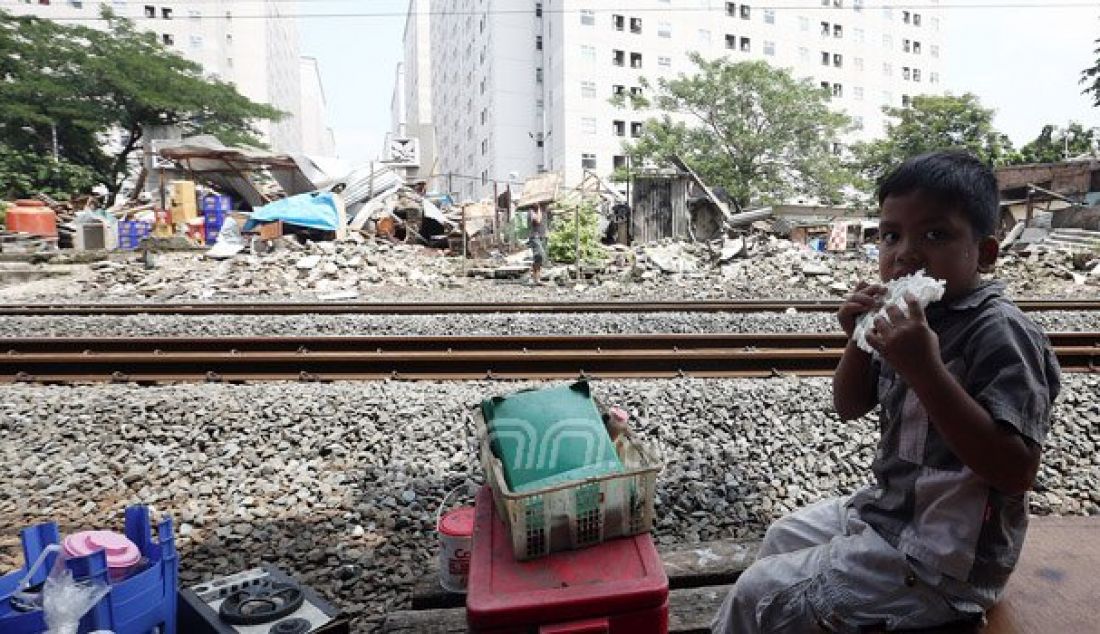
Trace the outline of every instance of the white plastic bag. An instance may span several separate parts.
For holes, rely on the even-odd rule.
[[[910,275],[886,283],[887,295],[883,299],[883,305],[878,311],[865,313],[859,317],[852,336],[861,350],[877,356],[878,354],[866,340],[867,333],[873,330],[876,318],[881,316],[889,322],[888,306],[897,306],[905,316],[909,316],[909,309],[905,299],[905,294],[910,293],[915,296],[922,308],[926,308],[929,304],[942,298],[945,291],[945,281],[925,276],[923,269]]]

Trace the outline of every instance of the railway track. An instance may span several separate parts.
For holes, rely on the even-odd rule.
[[[568,336],[347,337],[109,338],[0,338],[0,383],[35,383],[128,382],[147,384],[187,381],[242,382],[275,380],[317,381],[398,379],[407,380],[552,379],[586,376],[605,378],[732,377],[762,377],[776,374],[831,375],[846,344],[843,334],[673,334]],[[1065,371],[1092,372],[1100,368],[1100,332],[1051,333],[1049,337]]]
[[[712,301],[598,302],[532,303],[522,302],[496,303],[378,303],[362,302],[344,303],[334,302],[312,303],[194,303],[82,304],[0,304],[0,316],[70,316],[155,314],[160,315],[207,315],[364,314],[397,315],[475,313],[648,313],[671,312],[781,312],[792,308],[804,312],[835,312],[839,307],[839,300],[800,300],[765,299],[761,300]],[[1024,311],[1100,311],[1100,299],[1023,299],[1015,301]]]

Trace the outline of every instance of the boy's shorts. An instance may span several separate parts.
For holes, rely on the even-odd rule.
[[[528,239],[528,246],[532,249],[533,259],[533,263],[537,265],[541,265],[545,263],[548,257],[546,243],[546,239],[533,236]]]
[[[889,629],[930,627],[969,618],[980,618],[980,614],[966,614],[956,609],[944,593],[924,581],[914,568],[915,564],[860,519],[846,497],[826,500],[800,510],[777,521],[768,530],[757,561],[743,573],[724,602],[712,626],[712,632],[747,634],[758,632],[858,632],[869,627],[884,626]]]

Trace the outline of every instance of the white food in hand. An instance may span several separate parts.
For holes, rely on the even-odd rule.
[[[859,317],[852,336],[861,350],[876,355],[878,354],[867,341],[866,336],[873,329],[876,318],[881,316],[889,322],[887,308],[892,305],[898,307],[904,315],[909,316],[909,309],[905,299],[905,294],[910,293],[915,296],[922,308],[926,308],[929,304],[942,298],[945,291],[945,281],[925,276],[923,269],[910,275],[886,283],[887,293],[883,300],[883,305],[878,311],[865,313]]]

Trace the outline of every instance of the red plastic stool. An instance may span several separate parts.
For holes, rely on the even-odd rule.
[[[506,526],[497,514],[490,489],[483,486],[477,497],[467,600],[467,621],[471,632],[498,634],[538,630],[540,634],[651,633],[664,634],[668,629],[668,579],[657,551],[649,534],[616,539],[580,550],[557,553],[521,563],[515,560]]]

